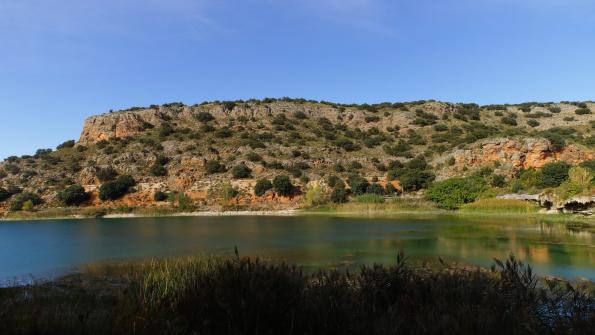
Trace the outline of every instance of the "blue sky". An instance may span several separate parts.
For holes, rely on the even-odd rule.
[[[224,0],[0,0],[0,157],[33,153],[37,148],[54,147],[65,140],[78,138],[85,117],[114,109],[179,101],[191,104],[202,101],[291,96],[342,102],[372,102],[435,99],[456,102],[498,103],[532,101],[595,100],[595,0]]]

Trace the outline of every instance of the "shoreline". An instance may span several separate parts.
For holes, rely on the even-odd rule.
[[[360,218],[367,217],[387,218],[401,216],[454,216],[471,218],[476,217],[487,218],[491,217],[498,218],[528,218],[543,219],[554,222],[577,222],[584,223],[590,226],[595,226],[595,216],[583,216],[575,214],[549,213],[538,212],[529,213],[487,211],[476,211],[470,212],[457,210],[451,211],[436,209],[422,209],[384,210],[374,209],[357,211],[352,209],[346,210],[327,208],[306,208],[302,209],[266,210],[219,211],[213,210],[189,212],[147,213],[110,213],[99,216],[80,214],[32,217],[0,217],[0,223],[20,221],[26,222],[37,221],[66,220],[101,219],[121,219],[175,217],[223,217],[246,216],[333,216]]]

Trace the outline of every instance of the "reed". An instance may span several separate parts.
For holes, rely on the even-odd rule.
[[[523,214],[536,213],[540,210],[537,204],[522,200],[489,198],[491,199],[482,199],[472,203],[461,205],[460,211],[464,213],[467,212],[469,213],[474,212],[497,213]]]

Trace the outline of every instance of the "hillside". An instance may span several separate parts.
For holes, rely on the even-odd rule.
[[[355,174],[369,182],[374,193],[415,194],[432,183],[452,177],[479,175],[487,181],[499,179],[493,186],[507,192],[523,172],[558,161],[576,165],[595,159],[595,102],[534,103],[484,106],[426,101],[369,105],[348,105],[293,99],[266,99],[234,102],[215,102],[189,106],[177,103],[118,111],[91,117],[86,120],[79,140],[62,143],[56,150],[40,148],[34,156],[10,157],[0,163],[0,211],[41,208],[63,207],[74,204],[92,208],[175,207],[181,210],[211,210],[223,207],[235,209],[274,209],[297,208],[304,205],[306,190],[318,187],[328,196],[337,179],[349,182],[346,193],[357,194]],[[272,180],[279,175],[289,175],[292,186],[275,185],[272,189],[263,183],[261,196],[255,194],[254,187],[258,179]],[[536,191],[535,186],[518,182],[514,192]],[[111,193],[100,197],[100,186],[109,183]],[[131,176],[130,180],[114,182],[119,176]],[[72,185],[80,185],[88,195],[77,191]]]

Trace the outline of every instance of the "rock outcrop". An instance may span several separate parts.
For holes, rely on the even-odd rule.
[[[595,151],[586,148],[578,145],[572,144],[559,151],[554,150],[551,144],[547,139],[539,138],[511,139],[509,138],[496,138],[482,141],[474,145],[471,149],[455,150],[452,155],[454,159],[454,170],[460,171],[465,169],[474,168],[497,164],[511,171],[530,168],[541,168],[547,163],[564,160],[570,164],[575,165],[585,161],[595,159]]]

